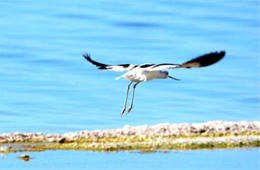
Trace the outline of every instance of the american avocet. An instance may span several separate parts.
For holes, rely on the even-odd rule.
[[[215,52],[206,54],[186,62],[182,64],[172,64],[168,63],[158,64],[143,64],[139,65],[127,64],[109,65],[97,62],[91,59],[89,54],[83,54],[87,61],[88,61],[99,68],[97,69],[104,70],[123,71],[127,71],[126,73],[116,78],[117,79],[121,78],[122,77],[126,79],[127,80],[131,81],[129,85],[127,87],[127,91],[125,100],[123,108],[121,112],[121,116],[125,113],[128,97],[129,89],[133,82],[136,82],[133,86],[133,91],[132,98],[130,106],[127,110],[127,114],[132,110],[133,106],[135,91],[136,86],[141,82],[149,81],[155,79],[165,79],[170,78],[176,80],[180,80],[173,77],[169,76],[168,69],[183,68],[195,68],[208,66],[213,64],[217,62],[223,58],[225,54],[225,50],[220,52]]]

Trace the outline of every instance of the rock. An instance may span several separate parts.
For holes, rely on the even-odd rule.
[[[24,161],[29,161],[30,160],[30,156],[26,154],[19,156],[18,158]]]

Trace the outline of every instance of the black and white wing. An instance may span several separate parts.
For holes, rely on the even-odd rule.
[[[92,60],[89,54],[83,54],[83,57],[88,61],[94,65],[98,67],[98,69],[102,70],[106,70],[121,71],[125,71],[129,70],[135,66],[136,65],[129,64],[125,64],[113,65],[109,65],[97,62],[97,61]]]
[[[215,52],[206,54],[198,57],[194,59],[188,61],[178,66],[178,68],[195,68],[208,66],[216,63],[222,59],[225,55],[225,51],[220,51],[222,52]]]
[[[165,70],[177,68],[192,68],[205,67],[216,63],[222,59],[225,55],[225,51],[220,51],[222,52],[214,52],[203,55],[196,58],[188,61],[182,64],[173,64],[169,63],[157,64],[149,64],[135,65],[129,64],[109,65],[101,63],[100,63],[91,59],[89,54],[85,54],[82,56],[86,58],[85,59],[94,65],[98,67],[98,69],[103,70],[123,71],[128,71],[137,68],[145,69],[148,71]]]
[[[206,54],[198,57],[194,59],[188,61],[182,64],[174,64],[166,63],[154,65],[149,67],[149,70],[165,70],[177,68],[195,68],[208,66],[216,63],[222,59],[225,55],[225,51],[220,51],[222,52],[215,52]]]

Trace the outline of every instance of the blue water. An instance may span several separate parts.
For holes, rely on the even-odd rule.
[[[28,163],[16,158],[21,155],[20,153],[10,154],[1,158],[0,161],[3,169],[46,169],[47,166],[50,169],[141,169],[188,169],[222,169],[220,170],[227,169],[227,170],[234,169],[244,169],[248,170],[255,169],[259,169],[260,165],[259,158],[259,149],[254,149],[250,150],[229,150],[207,151],[209,150],[197,151],[175,152],[163,153],[141,154],[133,152],[104,153],[76,151],[48,151],[41,153],[29,153],[33,157]]]
[[[232,121],[249,120],[247,121],[260,120],[259,64],[260,42],[260,17],[259,0],[214,0],[210,1],[200,0],[152,0],[148,1],[94,0],[63,1],[39,0],[15,0],[11,1],[3,0],[0,3],[0,18],[1,22],[0,33],[0,133],[17,131],[25,132],[61,133],[72,131],[115,128],[119,128],[125,125],[136,125],[164,123],[201,122],[219,120]],[[101,72],[83,59],[82,54],[87,52],[91,54],[92,58],[103,63],[114,64],[131,63],[135,64],[150,63],[181,63],[203,54],[221,50],[225,50],[227,54],[223,60],[213,66],[199,69],[178,69],[170,71],[171,76],[182,79],[182,81],[164,80],[159,80],[143,83],[137,86],[134,108],[128,116],[120,117],[120,112],[123,105],[128,81],[121,79],[117,81],[113,79],[123,73],[117,72]]]

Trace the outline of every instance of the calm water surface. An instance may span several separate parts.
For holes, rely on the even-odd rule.
[[[259,0],[241,0],[237,1],[225,0],[195,0],[127,1],[111,0],[85,1],[81,0],[75,1],[48,1],[16,0],[12,1],[2,0],[0,4],[0,17],[1,21],[0,38],[0,133],[21,131],[20,132],[62,133],[72,131],[115,128],[119,128],[125,125],[136,125],[165,123],[201,122],[219,120],[232,121],[249,120],[247,121],[260,120],[259,105],[259,45]],[[172,76],[182,79],[182,81],[164,80],[157,80],[141,84],[137,86],[134,110],[127,116],[120,117],[128,81],[113,79],[123,73],[116,72],[105,72],[99,71],[83,59],[82,54],[86,52],[91,53],[93,59],[109,64],[130,63],[136,64],[147,63],[181,63],[199,55],[218,50],[224,50],[228,53],[223,60],[214,66],[200,69],[175,70],[169,71]],[[248,151],[243,150],[232,152],[226,151],[206,152],[212,156],[226,152],[231,155],[240,152],[252,157],[260,150]],[[118,154],[105,154],[94,153],[102,157],[109,157],[107,163],[123,154],[126,158],[126,165],[130,164],[127,158],[137,154],[122,153]],[[205,152],[184,152],[191,158],[200,156],[206,159]],[[164,160],[164,154],[151,154],[151,159]],[[63,151],[41,153],[41,158],[45,155],[55,155]],[[83,155],[93,155],[93,153],[78,152]],[[166,157],[174,155],[170,152]]]
[[[47,166],[50,169],[206,169],[244,169],[248,170],[255,169],[260,166],[259,159],[259,149],[254,149],[252,150],[224,150],[210,151],[206,150],[200,151],[193,151],[161,153],[142,154],[133,152],[104,153],[76,151],[48,151],[40,153],[30,153],[32,158],[29,162],[25,162],[16,158],[21,155],[18,153],[10,154],[6,157],[3,156],[0,160],[2,159],[1,164],[4,169],[46,169]]]

